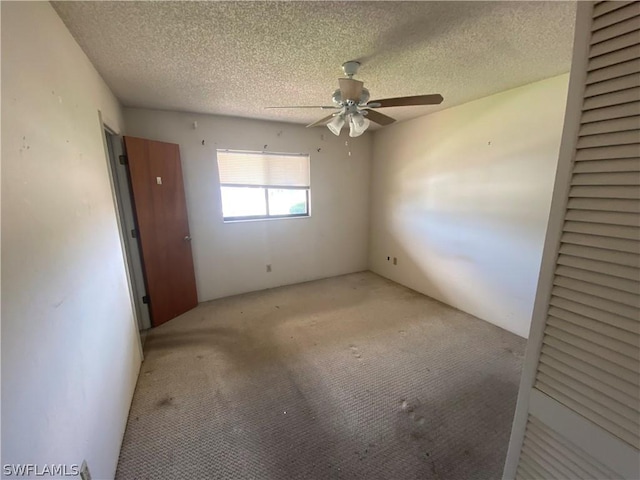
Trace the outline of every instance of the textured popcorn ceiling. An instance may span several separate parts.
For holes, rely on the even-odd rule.
[[[388,108],[381,111],[402,121],[569,71],[575,11],[574,2],[340,2],[310,1],[306,2],[53,2],[54,8],[118,98],[127,106],[218,114],[302,123],[309,123],[327,114],[319,110],[265,110],[266,106],[293,105],[328,105],[344,61],[358,59],[363,63],[356,78],[364,81],[373,99],[440,92],[446,98],[441,106]]]

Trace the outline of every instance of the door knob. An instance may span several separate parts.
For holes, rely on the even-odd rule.
[[[189,235],[186,235],[184,238],[185,241],[191,241],[192,239],[193,238]]]

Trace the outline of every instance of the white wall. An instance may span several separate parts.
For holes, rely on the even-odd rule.
[[[86,458],[94,479],[113,478],[125,424],[141,359],[126,277],[98,111],[113,129],[121,130],[123,123],[120,106],[48,2],[1,2],[2,67],[2,327],[2,463],[79,464]]]
[[[568,75],[561,75],[386,128],[375,133],[373,149],[372,211],[370,265],[373,271],[521,336],[528,335],[560,143],[568,84]],[[386,257],[398,257],[397,267]]]
[[[369,202],[371,139],[370,133],[351,140],[344,130],[338,138],[322,127],[309,129],[299,125],[227,117],[138,109],[125,109],[126,133],[130,135],[179,144],[181,154],[191,233],[199,301],[358,271],[368,269]],[[232,223],[223,223],[215,149],[236,149],[243,150],[304,153],[311,153],[311,217]],[[272,273],[266,273],[266,264],[272,264]],[[192,126],[195,120],[198,124],[197,130]]]

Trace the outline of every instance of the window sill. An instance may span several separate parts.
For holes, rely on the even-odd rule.
[[[238,223],[255,222],[269,221],[284,220],[292,220],[307,219],[311,218],[311,214],[307,215],[286,216],[278,217],[269,217],[247,218],[237,218],[223,219],[223,223],[228,224]]]

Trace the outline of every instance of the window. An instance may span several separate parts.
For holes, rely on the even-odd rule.
[[[310,162],[309,155],[299,154],[279,154],[273,153],[218,150],[217,157],[220,181],[223,216],[225,221],[232,221],[276,218],[309,217]]]

